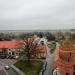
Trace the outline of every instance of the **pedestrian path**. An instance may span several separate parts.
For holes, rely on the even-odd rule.
[[[44,75],[52,75],[51,71],[52,73],[52,69],[53,59],[54,56],[55,55],[51,54],[47,57],[46,62],[47,60],[47,67],[45,73],[44,71]]]
[[[54,54],[51,54],[49,48],[47,46],[47,58],[46,59],[47,63],[46,72],[45,70],[44,75],[52,75],[52,68],[53,70],[52,66],[54,58]]]
[[[45,70],[44,75],[52,75],[52,71],[53,67],[51,66],[53,66],[54,58],[54,54],[52,53],[51,55],[50,50],[47,46],[47,58],[46,59],[47,63],[46,72]],[[56,42],[56,48],[60,47],[59,46],[58,42],[57,44]]]

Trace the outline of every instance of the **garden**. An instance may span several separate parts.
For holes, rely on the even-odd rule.
[[[32,60],[30,63],[26,60],[21,60],[17,62],[18,63],[13,64],[27,75],[38,75],[42,67],[43,63],[42,61],[38,61]]]

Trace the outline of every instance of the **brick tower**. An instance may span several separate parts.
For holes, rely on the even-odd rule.
[[[59,47],[55,52],[55,59],[54,68],[57,68],[58,66],[60,73],[60,75],[73,75],[75,62],[75,47],[74,47],[72,42],[70,38],[66,36],[65,39]]]

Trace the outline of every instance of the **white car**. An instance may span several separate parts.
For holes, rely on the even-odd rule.
[[[13,59],[18,59],[20,57],[18,56],[14,56]]]
[[[59,68],[57,68],[53,70],[53,74],[51,75],[60,75],[60,73]]]
[[[7,64],[5,67],[6,70],[9,70],[10,68]]]

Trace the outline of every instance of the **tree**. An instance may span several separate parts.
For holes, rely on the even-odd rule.
[[[47,37],[48,41],[54,41],[55,40],[55,36],[53,34],[49,33],[47,33]]]
[[[72,40],[75,40],[75,33],[73,33],[72,36]]]
[[[34,34],[30,32],[31,33],[22,33],[17,36],[17,39],[23,39],[28,36],[32,36]]]
[[[14,39],[15,39],[16,35],[15,37],[15,34],[9,33],[11,34],[7,33],[9,34],[1,33],[0,34],[0,41],[10,41]]]
[[[43,38],[44,34],[43,32],[39,32],[38,35],[39,38]]]
[[[72,44],[71,36],[67,35],[66,35],[64,40],[63,41],[60,45],[60,49],[65,51],[69,51],[74,50],[73,43]]]
[[[23,41],[23,45],[22,49],[23,49],[26,56],[28,60],[28,63],[30,63],[30,59],[36,57],[36,56],[38,52],[36,47],[37,45],[32,42],[34,41],[33,37],[25,37]]]
[[[18,39],[24,39],[27,35],[27,33],[22,33],[18,35],[17,38]]]

